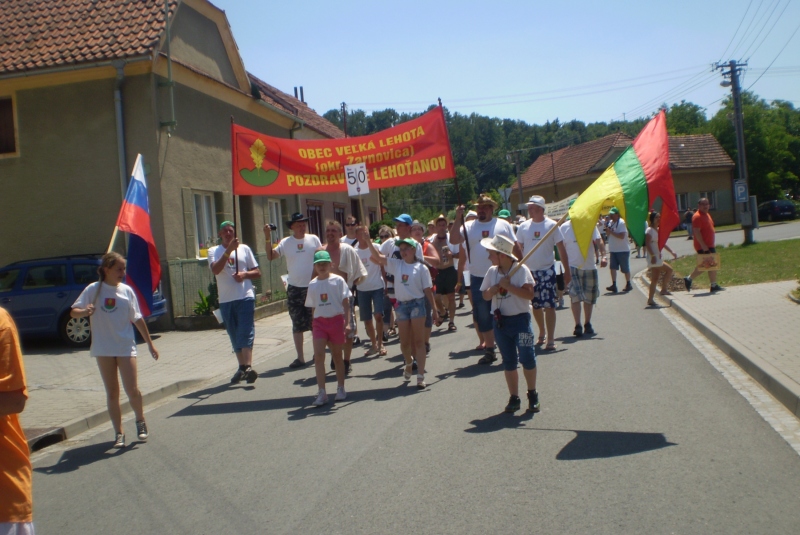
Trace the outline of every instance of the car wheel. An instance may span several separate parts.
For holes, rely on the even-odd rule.
[[[90,344],[91,338],[90,324],[88,318],[72,318],[67,312],[62,318],[59,325],[59,333],[63,341],[68,345],[72,347],[85,347]]]

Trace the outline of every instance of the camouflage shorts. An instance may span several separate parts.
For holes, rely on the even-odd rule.
[[[308,289],[304,287],[296,287],[288,284],[287,293],[287,306],[290,317],[292,321],[292,332],[303,332],[311,330],[313,317],[313,309],[305,306],[305,303]]]

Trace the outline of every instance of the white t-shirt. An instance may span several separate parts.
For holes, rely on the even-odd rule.
[[[385,267],[387,274],[394,275],[395,285],[395,293],[396,299],[402,302],[408,301],[425,297],[424,288],[432,288],[432,280],[429,270],[420,262],[416,262],[409,264],[401,259],[389,258]]]
[[[649,247],[645,247],[648,267],[654,267],[652,266],[660,267],[663,263],[661,251],[659,248],[658,231],[652,227],[648,227],[646,231],[646,236],[651,236],[651,243]],[[652,257],[652,249],[657,250],[656,258],[656,262],[652,262],[651,255]],[[645,245],[647,244],[645,239]]]
[[[492,311],[499,309],[501,314],[505,316],[511,316],[529,312],[530,301],[519,297],[501,288],[499,292],[492,297]],[[531,272],[527,266],[523,264],[511,278],[510,282],[514,286],[520,287],[526,284],[534,285],[535,283]],[[497,284],[504,276],[499,270],[499,266],[492,266],[487,273],[482,283],[480,290],[482,292]]]
[[[249,246],[240,244],[235,252],[230,255],[222,271],[215,275],[218,288],[219,302],[223,303],[256,297],[251,280],[247,279],[238,284],[232,277],[236,272],[236,259],[238,258],[238,269],[240,273],[254,269],[259,266]],[[208,251],[209,267],[224,255],[226,248],[220,245],[212,248]]]
[[[380,253],[388,258],[401,259],[399,248],[396,244],[396,242],[399,238],[395,237],[386,240],[379,248]],[[386,280],[388,289],[390,294],[393,293],[394,281],[394,276],[387,271],[387,275]],[[423,258],[423,253],[421,245],[417,242],[415,254],[416,259],[421,261]]]
[[[625,252],[629,253],[630,249],[628,241],[628,233],[625,221],[620,217],[617,222],[610,221],[607,229],[609,252]],[[624,233],[623,238],[618,238],[612,235],[611,232]]]
[[[303,288],[307,287],[313,276],[313,260],[314,254],[322,245],[318,237],[312,234],[305,234],[304,238],[300,240],[290,236],[282,239],[275,250],[280,255],[286,258],[288,274],[288,284],[297,287]]]
[[[315,278],[309,283],[305,303],[306,307],[314,308],[314,312],[313,317],[318,317],[329,318],[344,314],[343,299],[349,299],[352,295],[345,280],[341,277],[331,273],[327,279],[322,280]]]
[[[594,261],[593,245],[591,242],[588,250],[589,258],[584,259],[579,247],[573,230],[571,221],[567,221],[560,228],[563,237],[566,250],[569,260],[570,267],[574,267],[583,270],[596,270],[597,267]],[[600,239],[600,235],[595,225],[592,237],[592,243],[596,240]]]
[[[531,220],[527,220],[520,225],[516,234],[516,238],[522,249],[523,256],[529,252],[532,248],[538,244],[550,229],[557,226],[557,222],[552,219],[545,217],[544,221],[536,223]],[[525,263],[532,271],[539,271],[552,268],[555,262],[554,246],[559,243],[563,242],[563,237],[559,229],[556,229],[547,239],[528,259]]]
[[[367,276],[360,284],[356,285],[357,289],[361,291],[372,291],[384,288],[384,282],[380,265],[374,262],[371,258],[371,247],[368,246],[366,249],[356,248],[357,253],[367,271]]]
[[[340,238],[340,243],[344,243],[353,247],[356,248],[358,247],[358,239],[356,238],[349,238],[345,235]]]
[[[484,277],[486,273],[492,264],[489,258],[488,251],[479,243],[483,238],[492,237],[498,235],[502,235],[506,237],[513,243],[516,239],[513,228],[507,221],[496,218],[494,218],[488,222],[481,222],[476,219],[466,223],[467,238],[469,241],[469,246],[470,276]]]
[[[97,293],[100,282],[94,282],[86,287],[71,308],[85,308],[90,304],[95,304],[95,313],[89,318],[92,332],[90,353],[92,357],[104,356],[117,357],[133,357],[137,356],[133,322],[142,318],[136,296],[132,288],[122,282],[117,287],[103,283],[98,297]]]

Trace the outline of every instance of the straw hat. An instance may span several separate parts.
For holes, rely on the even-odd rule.
[[[515,258],[513,254],[514,243],[509,239],[501,235],[497,235],[492,238],[483,238],[480,243],[485,249],[490,250]]]

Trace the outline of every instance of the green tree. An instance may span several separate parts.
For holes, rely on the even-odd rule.
[[[667,119],[668,133],[671,135],[681,135],[705,133],[708,131],[708,121],[706,117],[705,109],[693,103],[683,100],[678,104],[674,104],[668,110],[666,115]]]

